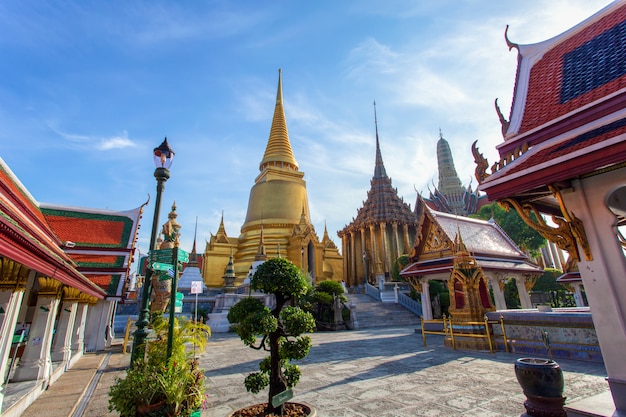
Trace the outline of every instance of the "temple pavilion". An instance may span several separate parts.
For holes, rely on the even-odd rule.
[[[268,258],[280,256],[288,259],[310,276],[312,282],[323,280],[341,281],[343,277],[343,261],[338,249],[325,231],[321,240],[318,236],[311,221],[304,171],[300,171],[291,147],[283,105],[282,82],[282,74],[279,69],[278,87],[275,108],[268,141],[259,166],[260,173],[256,178],[250,193],[245,221],[237,238],[228,236],[224,226],[223,215],[216,235],[211,236],[204,249],[202,274],[207,287],[223,287],[225,274],[231,255],[235,274],[235,286],[240,286],[246,278],[261,252]]]
[[[506,234],[495,222],[476,219],[439,212],[425,208],[419,216],[419,236],[409,256],[410,264],[399,273],[421,294],[423,317],[428,320],[433,318],[429,290],[429,280],[443,281],[450,291],[451,299],[450,313],[454,319],[467,320],[481,318],[485,311],[507,309],[503,291],[505,283],[511,279],[515,280],[522,308],[532,308],[529,292],[539,276],[543,273],[543,269],[531,261],[528,257]],[[472,277],[466,277],[458,273],[460,264],[472,264]],[[488,291],[490,287],[493,291],[495,306],[491,302]],[[481,299],[474,307],[468,300]]]
[[[506,37],[508,48],[517,50],[517,68],[512,105],[508,121],[499,111],[504,141],[497,146],[500,160],[491,166],[474,144],[473,151],[477,163],[476,174],[480,190],[486,192],[490,200],[498,201],[516,210],[528,224],[570,254],[565,273],[578,271],[583,281],[606,370],[615,408],[606,408],[607,415],[626,413],[626,362],[623,355],[626,342],[626,267],[624,227],[626,220],[626,0],[613,2],[589,18],[561,34],[537,44],[525,45],[513,43]],[[547,222],[542,215],[550,217],[553,222]],[[594,412],[600,403],[595,402]]]

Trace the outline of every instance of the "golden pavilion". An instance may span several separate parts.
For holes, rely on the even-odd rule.
[[[280,256],[286,258],[305,271],[311,278],[312,282],[327,280],[341,281],[343,277],[343,260],[337,247],[329,237],[325,229],[321,241],[316,233],[310,219],[309,205],[304,172],[300,171],[291,147],[283,105],[282,84],[282,74],[279,69],[278,87],[275,108],[267,145],[259,167],[260,172],[251,188],[246,217],[238,238],[229,237],[225,231],[223,214],[217,233],[211,236],[205,247],[202,274],[206,285],[213,288],[224,286],[224,275],[232,253],[236,278],[235,285],[240,286],[254,266],[262,259]]]

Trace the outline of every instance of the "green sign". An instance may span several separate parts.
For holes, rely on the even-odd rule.
[[[173,265],[168,263],[154,262],[152,264],[152,269],[158,271],[168,271],[169,269],[173,269]]]
[[[183,262],[189,262],[189,253],[179,248],[178,251],[178,261]]]
[[[176,292],[175,295],[175,299],[178,300],[183,300],[184,296],[184,294],[179,292]]]
[[[173,249],[164,249],[160,250],[156,250],[150,251],[150,261],[152,262],[156,262],[167,263],[171,264],[173,259]]]
[[[162,249],[160,250],[156,250],[150,251],[150,262],[172,263],[173,259],[173,254],[174,249]],[[178,253],[177,260],[181,262],[189,262],[189,253],[179,248]]]
[[[175,302],[174,306],[177,307],[182,307],[183,303],[183,301],[181,300],[175,300]]]
[[[293,392],[291,388],[288,388],[288,389],[272,397],[272,405],[273,407],[277,407],[292,398],[293,398]]]

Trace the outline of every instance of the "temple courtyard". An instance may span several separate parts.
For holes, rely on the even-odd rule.
[[[414,326],[407,327],[312,333],[313,347],[308,357],[301,361],[302,378],[295,388],[293,401],[305,402],[315,407],[319,417],[362,416],[374,417],[433,416],[474,416],[489,417],[518,416],[524,413],[524,396],[514,374],[514,362],[520,355],[501,352],[494,353],[451,349],[443,345],[443,336],[427,335],[428,346],[424,348],[421,334],[415,332]],[[87,355],[23,413],[23,417],[102,415],[116,415],[107,412],[108,390],[116,377],[123,376],[130,356],[120,353],[118,345],[112,352]],[[243,386],[245,375],[256,370],[265,353],[244,346],[235,333],[220,333],[210,337],[206,351],[199,355],[207,376],[208,408],[202,411],[202,417],[226,417],[233,410],[267,400],[267,389],[256,395],[248,393]],[[558,360],[564,372],[566,404],[608,393],[605,370],[603,364],[580,361]],[[99,362],[91,367],[93,372],[82,372],[81,362]]]

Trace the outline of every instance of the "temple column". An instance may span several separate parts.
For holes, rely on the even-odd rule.
[[[344,276],[343,275],[343,280],[348,286],[350,281],[349,277],[351,273],[349,266],[349,252],[346,235],[341,235],[341,252],[343,255],[342,263]]]
[[[514,276],[522,309],[533,309],[532,303],[525,284],[526,278],[522,276]]]
[[[111,332],[110,325],[112,317],[114,304],[112,301],[101,300],[89,308],[85,336],[86,352],[92,352],[101,351],[110,346],[111,340]]]
[[[375,225],[370,223],[369,227],[370,237],[371,243],[370,254],[370,270],[374,277],[374,284],[377,285],[379,280],[380,269],[380,254],[378,251],[375,232]]]
[[[368,271],[367,258],[367,254],[365,234],[365,230],[362,226],[360,229],[361,245],[362,254],[361,255],[362,259],[363,273],[363,285],[369,281]]]
[[[406,253],[410,253],[412,248],[411,249],[411,245],[409,235],[408,224],[406,223],[404,224],[403,225],[403,232],[404,248],[404,252]]]
[[[563,264],[561,263],[561,259],[558,254],[558,249],[554,243],[549,241],[547,246],[550,252],[551,256],[552,257],[555,269],[563,270]]]
[[[583,295],[582,296],[581,284],[577,282],[573,283],[572,284],[574,291],[574,297],[576,304],[577,307],[584,307],[585,305]]]
[[[485,273],[488,277],[493,291],[496,309],[497,310],[506,310],[507,308],[503,290],[504,288],[504,277],[499,273]]]
[[[85,294],[81,294],[80,298],[78,302],[76,315],[72,332],[71,349],[71,361],[73,362],[83,356],[84,350],[84,338],[86,322],[89,308],[89,302],[94,298]]]
[[[63,298],[59,318],[57,323],[55,337],[52,345],[51,358],[52,362],[63,362],[68,364],[71,357],[71,349],[72,335],[77,312],[77,307],[80,294],[79,290],[67,286],[63,288]]]
[[[432,305],[431,305],[429,289],[429,284],[428,279],[424,277],[420,279],[422,289],[421,294],[422,312],[424,320],[432,320],[433,318]]]
[[[381,256],[383,263],[382,267],[385,278],[389,274],[390,270],[390,263],[388,245],[387,231],[386,226],[386,222],[382,221],[379,225],[381,237]]]
[[[357,273],[359,255],[359,251],[357,251],[355,244],[354,231],[350,231],[349,235],[350,241],[349,240],[350,254],[350,259],[349,261],[351,265],[351,272],[352,270],[351,276],[352,280],[349,284],[354,286],[358,285],[358,271]]]
[[[602,174],[572,181],[572,192],[562,193],[565,208],[583,223],[586,237],[577,241],[580,255],[578,266],[582,278],[603,357],[614,402],[617,410],[626,412],[626,362],[624,358],[624,346],[626,346],[626,302],[624,298],[626,291],[626,259],[623,246],[617,238],[617,220],[616,213],[625,213],[626,167]]]
[[[394,242],[395,247],[394,256],[394,262],[399,258],[402,253],[400,250],[399,240],[398,231],[398,225],[397,221],[393,221],[395,222],[392,222],[392,227]]]
[[[29,333],[29,339],[12,380],[17,381],[43,380],[48,384],[51,374],[51,363],[50,350],[52,342],[55,319],[62,287],[62,283],[51,278],[47,277],[38,277],[40,287]]]
[[[16,326],[21,303],[24,295],[24,287],[18,290],[0,289],[0,307],[5,313],[0,315],[0,408],[3,400],[2,388],[5,382],[4,377],[8,370],[9,358],[11,350],[13,336]]]

